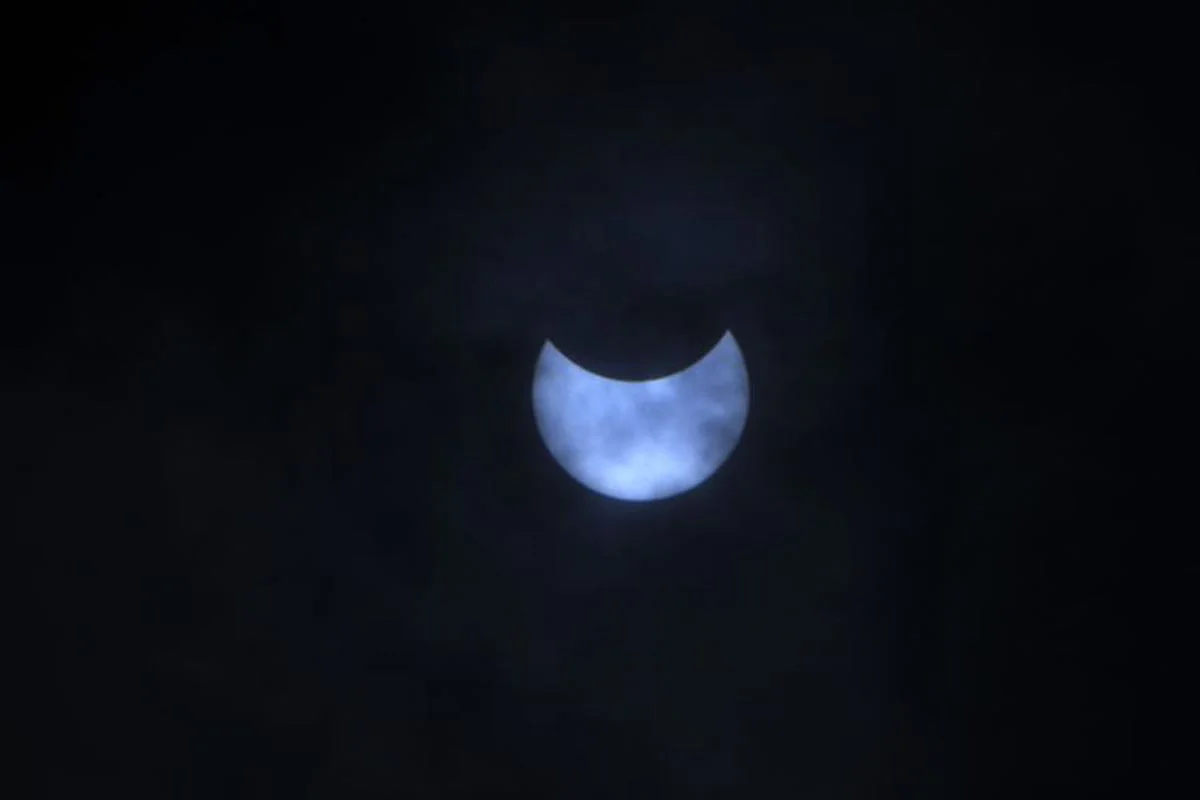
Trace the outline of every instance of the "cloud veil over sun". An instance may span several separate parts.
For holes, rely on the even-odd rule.
[[[749,405],[748,377],[743,357],[734,337],[728,331],[711,351],[690,367],[672,375],[645,381],[625,381],[606,378],[587,371],[567,358],[550,342],[546,342],[539,358],[533,388],[533,402],[538,428],[549,451],[571,476],[599,494],[627,501],[658,500],[688,491],[708,479],[732,453],[744,429]]]

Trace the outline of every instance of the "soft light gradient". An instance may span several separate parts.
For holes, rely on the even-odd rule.
[[[622,381],[593,374],[571,361],[549,341],[544,344],[538,361],[533,387],[534,414],[544,442],[558,463],[579,482],[600,494],[627,501],[657,500],[683,493],[705,481],[725,462],[738,443],[745,426],[749,402],[749,380],[743,356],[734,336],[727,331],[714,348],[689,368],[669,376],[645,381]]]

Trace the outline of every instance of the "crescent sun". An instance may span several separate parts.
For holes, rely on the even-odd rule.
[[[668,376],[642,381],[617,380],[592,373],[570,360],[547,339],[540,352],[533,382],[533,408],[538,429],[550,454],[575,480],[599,494],[626,501],[648,501],[666,498],[691,490],[712,476],[731,455],[743,433],[749,409],[749,378],[742,353],[732,334],[727,331],[711,350],[691,366]]]

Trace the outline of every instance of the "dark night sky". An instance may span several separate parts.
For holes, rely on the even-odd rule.
[[[1156,365],[1179,354],[1182,217],[1165,199],[1169,183],[1194,181],[1195,164],[1146,77],[1176,68],[1170,24],[1042,12],[818,7],[715,13],[694,4],[498,16],[451,4],[411,11],[351,0],[337,4],[175,3],[162,12],[133,4],[76,18],[50,8],[4,25],[6,121],[0,142],[0,259],[5,273],[6,449],[16,461],[14,585],[23,617],[10,636],[22,678],[15,715],[38,799],[100,794],[155,798],[994,798],[1097,795],[1132,775],[1129,549],[1137,518],[1131,462],[1151,473]],[[626,505],[587,493],[551,461],[537,437],[528,397],[535,356],[546,337],[596,371],[632,378],[686,365],[730,329],[741,341],[752,380],[751,419],[733,459],[699,490],[658,504]]]

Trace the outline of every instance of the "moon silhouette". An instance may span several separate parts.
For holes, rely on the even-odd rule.
[[[541,349],[533,383],[533,406],[539,432],[552,457],[577,481],[601,495],[627,501],[651,501],[678,495],[703,483],[726,461],[738,443],[745,426],[749,404],[749,379],[742,353],[732,334],[727,331],[711,350],[691,366],[679,372],[652,380],[630,381],[607,378],[588,371],[572,361],[547,340]]]

